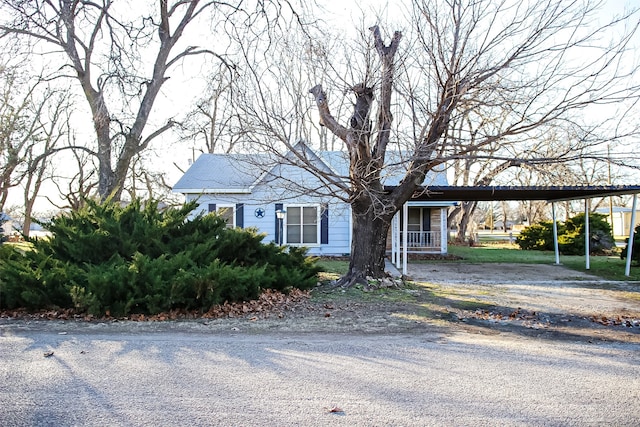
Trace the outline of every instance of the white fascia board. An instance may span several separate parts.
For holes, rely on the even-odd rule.
[[[437,207],[452,206],[456,206],[458,202],[448,201],[409,201],[408,200],[407,205],[411,207]]]
[[[183,189],[173,190],[173,193],[190,194],[251,194],[251,189],[208,189]]]

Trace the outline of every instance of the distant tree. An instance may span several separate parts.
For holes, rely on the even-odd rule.
[[[640,224],[634,228],[634,235],[633,239],[632,248],[631,260],[635,262],[636,266],[640,264]],[[627,238],[625,243],[626,243],[624,248],[620,255],[621,259],[626,259],[628,254],[629,246],[628,248],[629,243],[629,239]]]
[[[238,112],[233,105],[232,80],[237,77],[235,71],[221,65],[209,77],[206,91],[201,98],[197,100],[194,108],[188,115],[181,127],[184,139],[192,141],[194,145],[204,142],[204,150],[199,150],[209,153],[230,153],[246,132],[240,126]]]
[[[586,249],[586,234],[585,213],[579,213],[565,222],[566,229],[565,233],[558,237],[560,250],[563,254],[577,255],[584,254]],[[607,222],[606,215],[591,212],[589,215],[589,252],[593,254],[599,254],[606,253],[615,247],[615,241],[612,234],[611,225]]]
[[[61,151],[70,147],[63,147],[60,142],[68,132],[69,115],[72,110],[69,96],[67,91],[53,87],[41,78],[21,77],[25,70],[21,68],[5,68],[0,71],[0,86],[3,90],[0,94],[0,209],[4,209],[10,191],[22,190],[23,208],[23,233],[28,235],[34,204],[44,182],[51,179],[52,159]]]

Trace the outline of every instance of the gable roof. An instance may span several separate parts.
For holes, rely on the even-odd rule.
[[[403,153],[390,151],[386,153],[386,165],[382,173],[382,181],[384,186],[397,186],[406,174],[409,161]],[[348,177],[349,173],[349,154],[343,151],[320,151],[317,155],[342,177]],[[423,186],[448,186],[445,165],[440,165],[427,172]]]
[[[173,187],[173,191],[185,193],[200,193],[204,192],[217,193],[250,193],[252,188],[257,184],[264,173],[261,169],[255,166],[255,160],[260,161],[256,155],[236,154],[214,154],[202,153],[183,175]]]
[[[174,192],[197,194],[203,193],[236,194],[249,194],[255,186],[269,175],[277,176],[273,169],[277,167],[273,156],[266,154],[216,154],[202,153],[172,188]],[[347,152],[341,151],[314,151],[308,148],[303,143],[298,143],[295,148],[305,157],[315,162],[321,162],[318,166],[326,168],[346,181],[349,175],[349,156]],[[387,152],[388,163],[392,165],[385,168],[382,179],[385,186],[397,186],[406,173],[406,168],[399,153]],[[444,167],[440,167],[428,172],[424,182],[425,186],[437,185],[442,186],[448,185]],[[290,151],[286,156],[291,163],[302,165]]]

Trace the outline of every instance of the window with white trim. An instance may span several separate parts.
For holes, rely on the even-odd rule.
[[[304,206],[292,206],[286,206],[286,244],[293,245],[312,245],[319,244],[320,240],[320,208],[318,205]]]

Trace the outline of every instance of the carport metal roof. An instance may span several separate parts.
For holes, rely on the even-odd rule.
[[[432,186],[424,187],[411,199],[415,201],[491,201],[514,200],[543,200],[552,202],[629,194],[640,194],[640,185],[601,185],[597,186]]]

